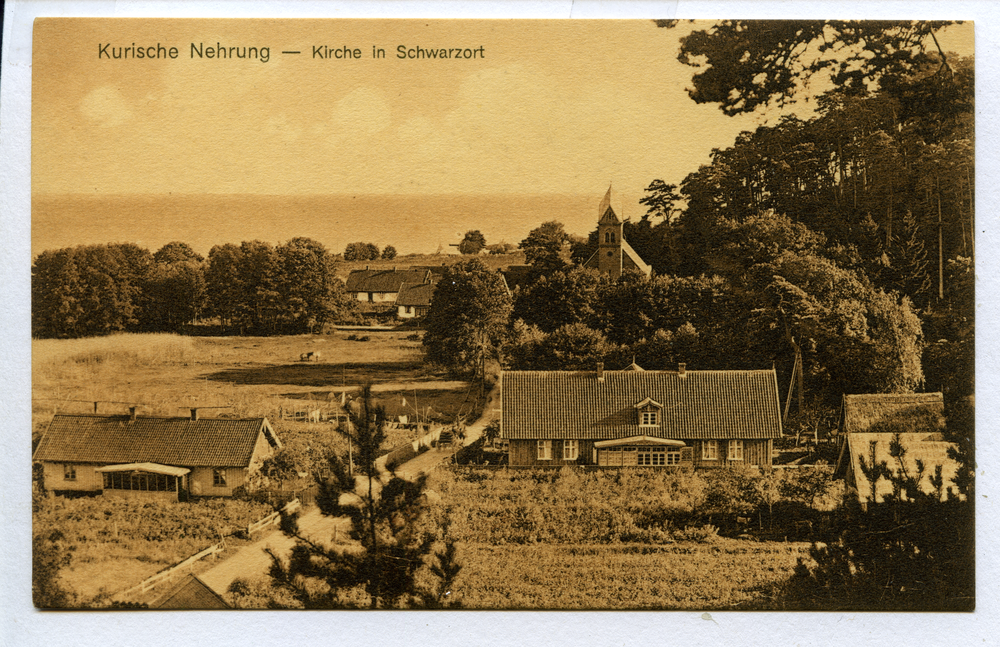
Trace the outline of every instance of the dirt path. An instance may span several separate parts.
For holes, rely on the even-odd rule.
[[[220,594],[224,595],[233,581],[240,577],[258,577],[266,574],[271,565],[271,558],[265,551],[268,547],[281,557],[287,557],[295,544],[295,540],[285,535],[277,528],[266,533],[255,542],[242,548],[219,564],[206,571],[199,576],[207,585]],[[345,518],[332,518],[323,516],[317,508],[313,507],[298,518],[299,528],[303,535],[319,541],[327,541],[338,528],[341,533],[346,532],[349,521]]]
[[[410,480],[421,474],[427,474],[439,465],[450,460],[461,447],[454,446],[443,450],[433,448],[417,456],[396,468],[395,474],[405,479]],[[483,413],[478,420],[466,427],[464,445],[468,445],[479,439],[487,426],[498,414],[499,398],[499,389],[495,387],[488,397]]]

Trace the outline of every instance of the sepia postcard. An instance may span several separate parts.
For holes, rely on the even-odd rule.
[[[38,18],[31,37],[31,474],[32,602],[37,609],[266,609],[690,611],[902,611],[972,612],[976,609],[975,424],[976,110],[974,22],[945,20],[615,20]]]

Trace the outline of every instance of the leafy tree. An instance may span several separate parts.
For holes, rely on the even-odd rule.
[[[562,223],[555,221],[548,221],[531,231],[527,237],[519,243],[519,247],[524,250],[527,262],[533,267],[536,275],[546,275],[564,269],[566,264],[562,257],[562,250],[564,245],[569,239]]]
[[[241,257],[238,281],[241,289],[237,312],[237,316],[242,328],[256,334],[272,334],[277,332],[280,298],[281,269],[279,257],[274,247],[268,243],[260,241],[245,241],[240,245]]]
[[[178,241],[174,241],[166,244],[153,254],[153,260],[157,263],[165,263],[170,264],[191,261],[201,262],[205,260],[202,256],[198,254],[186,243]]]
[[[523,370],[591,370],[600,362],[609,362],[620,359],[618,349],[609,343],[601,333],[580,323],[565,325],[546,335],[534,347],[532,353],[522,355],[522,361],[527,360],[526,364],[514,367]]]
[[[483,234],[478,230],[471,230],[466,232],[462,240],[459,244],[458,248],[461,254],[466,255],[474,255],[479,253],[482,249],[486,247],[486,240]]]
[[[647,207],[647,216],[658,219],[662,222],[671,220],[677,213],[677,203],[681,202],[681,197],[677,190],[677,186],[673,184],[667,184],[660,179],[654,179],[644,191],[649,194],[640,199],[639,203]]]
[[[481,260],[472,259],[449,266],[437,287],[431,306],[424,322],[426,331],[423,338],[428,361],[447,367],[455,373],[461,375],[484,377],[488,360],[502,364],[509,335],[509,322],[512,309],[512,299],[501,274],[490,270]]]
[[[903,75],[912,72],[930,60],[929,52],[932,43],[939,53],[942,74],[949,70],[947,61],[937,44],[934,32],[951,23],[942,21],[895,21],[729,20],[719,22],[707,29],[694,31],[682,40],[678,60],[701,71],[694,75],[690,95],[697,103],[718,103],[725,114],[732,115],[749,112],[773,102],[783,105],[794,101],[817,75],[824,74],[835,86],[859,92],[887,77]],[[660,27],[674,27],[674,21],[660,21]]]
[[[213,246],[209,253],[208,264],[205,270],[206,291],[208,296],[208,313],[218,317],[224,329],[228,326],[237,324],[242,301],[243,290],[241,282],[241,267],[243,263],[243,251],[238,245],[228,244]]]
[[[193,260],[155,263],[149,272],[144,287],[145,299],[143,319],[145,329],[165,331],[177,330],[178,327],[199,317],[205,308],[207,301],[207,289],[204,269],[201,261]]]
[[[447,589],[421,585],[421,573],[452,581],[459,569],[455,547],[448,542],[436,554],[437,531],[426,524],[426,475],[410,482],[381,471],[377,461],[385,438],[385,408],[373,404],[371,385],[364,385],[360,397],[349,410],[357,468],[362,475],[356,479],[349,464],[335,454],[329,457],[330,479],[321,479],[317,503],[323,515],[350,518],[351,538],[360,542],[360,550],[331,547],[307,539],[300,533],[294,516],[282,517],[282,530],[298,541],[286,563],[272,553],[271,575],[275,584],[305,608],[340,608],[367,607],[372,609],[423,606],[444,606]]]
[[[380,255],[378,247],[372,243],[356,242],[347,244],[344,254],[344,261],[354,261],[375,260],[379,259]]]
[[[564,271],[554,272],[522,287],[516,296],[513,314],[513,318],[519,318],[529,325],[536,325],[545,332],[551,332],[562,326],[575,323],[594,324],[596,315],[595,308],[598,296],[598,289],[603,279],[594,271],[581,268],[571,268]]]
[[[381,258],[384,260],[391,260],[397,257],[397,250],[391,245],[387,245],[382,251]]]
[[[81,328],[85,315],[81,301],[81,279],[74,248],[66,248],[58,250],[42,252],[32,263],[31,290],[31,324],[33,337],[74,337],[84,334]]]

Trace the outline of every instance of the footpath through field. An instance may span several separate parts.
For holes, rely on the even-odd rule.
[[[445,449],[433,448],[396,467],[395,474],[401,478],[411,480],[422,474],[427,474],[440,464],[451,460],[462,446],[453,446]],[[472,443],[480,438],[486,427],[496,416],[498,404],[499,390],[495,388],[489,395],[482,415],[478,420],[465,428],[464,446]]]
[[[221,563],[206,571],[199,576],[207,585],[220,594],[225,594],[232,582],[239,577],[258,577],[267,574],[272,560],[264,549],[270,548],[280,557],[287,557],[296,541],[275,528],[256,541],[242,548]],[[305,536],[325,544],[336,533],[348,533],[351,522],[345,517],[334,518],[323,516],[317,507],[309,507],[298,519],[299,530]],[[432,449],[411,459],[396,469],[395,474],[409,481],[419,475],[428,473],[441,463],[451,459],[460,447],[452,447],[442,450]],[[465,428],[465,445],[469,444],[480,438],[485,428],[496,415],[495,407],[498,395],[495,389],[489,396],[483,415],[474,423]],[[384,469],[385,456],[377,463],[380,469]],[[364,489],[365,485],[360,479],[358,487]]]
[[[271,558],[264,550],[270,548],[280,557],[287,557],[295,544],[295,540],[287,536],[274,526],[258,540],[242,548],[221,563],[206,571],[199,576],[202,581],[218,593],[224,595],[233,581],[240,577],[252,578],[267,574],[271,564]],[[337,532],[347,532],[349,522],[347,518],[333,518],[322,515],[317,507],[311,507],[298,518],[299,531],[305,536],[325,543]]]

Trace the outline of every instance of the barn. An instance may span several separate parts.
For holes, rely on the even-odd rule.
[[[782,435],[776,376],[774,370],[690,371],[681,363],[676,371],[646,371],[634,364],[624,371],[605,371],[602,366],[595,371],[509,371],[501,373],[501,437],[508,440],[510,466],[542,466],[587,465],[610,467],[668,467],[709,468],[731,465],[772,466],[773,441]]]
[[[102,493],[106,496],[123,496],[133,498],[176,501],[184,495],[203,496],[232,496],[234,489],[246,484],[249,477],[281,444],[266,418],[200,418],[194,408],[189,417],[165,417],[137,416],[133,407],[127,415],[55,414],[33,455],[33,462],[41,464],[46,489],[62,493]]]

